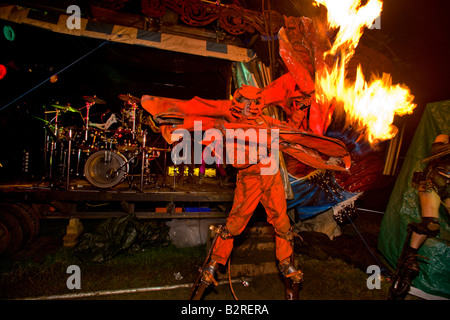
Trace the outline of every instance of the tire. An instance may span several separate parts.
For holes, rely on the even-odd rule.
[[[40,223],[38,215],[35,211],[35,209],[31,206],[24,203],[17,203],[16,206],[18,207],[22,214],[27,216],[27,220],[29,224],[30,228],[30,241],[35,239],[37,236],[39,232],[40,228]]]
[[[2,210],[0,213],[0,253],[4,253],[9,255],[17,252],[21,247],[23,243],[23,231],[19,222],[15,217],[15,216],[6,211]]]
[[[0,204],[0,212],[6,211],[15,217],[19,222],[23,232],[23,236],[22,247],[24,247],[30,243],[37,235],[39,231],[39,220],[28,205],[21,203],[14,204]]]

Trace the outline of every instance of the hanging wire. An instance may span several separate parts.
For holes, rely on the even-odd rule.
[[[385,274],[387,276],[389,276],[389,271],[385,268],[380,267],[383,265],[378,259],[372,251],[370,247],[367,243],[362,235],[348,214],[344,209],[343,211],[346,216],[359,236],[366,247],[380,268],[381,272]]]
[[[34,87],[24,93],[12,101],[0,108],[0,112],[1,111],[5,109],[17,101],[36,89],[45,83],[50,80],[50,78],[59,74],[72,66],[83,59],[97,50],[104,45],[110,41],[106,39],[106,41],[102,43],[95,48],[90,51],[68,65],[56,73],[46,79]]]

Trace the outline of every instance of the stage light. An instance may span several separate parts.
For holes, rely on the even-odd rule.
[[[58,80],[58,76],[56,75],[54,75],[50,77],[50,82],[52,83],[56,83]]]
[[[11,26],[7,25],[5,25],[3,29],[3,33],[6,39],[10,41],[14,41],[15,37],[15,33]]]
[[[6,75],[7,71],[6,67],[2,64],[0,66],[0,80],[4,78]]]

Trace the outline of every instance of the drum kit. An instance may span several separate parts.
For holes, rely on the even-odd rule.
[[[53,119],[47,120],[35,117],[44,123],[46,138],[44,157],[47,176],[53,181],[57,178],[64,178],[68,190],[70,186],[70,179],[74,177],[84,178],[92,185],[99,188],[112,188],[127,179],[134,180],[136,168],[140,171],[140,188],[142,192],[145,184],[150,182],[149,165],[151,160],[155,159],[171,149],[151,147],[147,146],[147,130],[143,130],[143,110],[138,107],[139,99],[129,94],[122,94],[117,97],[125,103],[120,116],[112,112],[104,123],[103,118],[107,113],[102,114],[102,123],[95,123],[91,121],[94,115],[91,111],[97,105],[105,105],[107,102],[94,96],[82,96],[86,106],[78,109],[68,105],[54,104],[50,106],[55,110],[45,111],[46,115],[54,113]],[[62,126],[60,119],[64,113],[72,113],[77,118],[81,118],[82,126]]]

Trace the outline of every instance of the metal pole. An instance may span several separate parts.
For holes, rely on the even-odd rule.
[[[163,185],[165,188],[166,184],[167,167],[167,151],[165,151],[164,154],[164,164],[163,168],[164,166],[163,179]],[[164,148],[167,149],[167,141],[164,140],[165,144]]]
[[[72,135],[72,130],[70,127],[69,132],[68,150],[67,161],[67,166],[66,189],[69,189],[70,185],[70,177],[71,157],[71,153]]]
[[[35,297],[30,298],[18,299],[19,300],[47,300],[70,299],[77,299],[81,298],[102,296],[120,294],[125,294],[138,293],[159,291],[179,289],[182,288],[188,288],[192,287],[193,283],[188,283],[186,284],[182,284],[163,286],[148,287],[127,289],[109,290],[98,291],[81,293],[73,294],[68,294],[45,296]],[[231,280],[232,283],[243,283],[251,281],[251,279],[246,278],[237,279]],[[221,285],[229,283],[228,281],[224,280],[217,283]]]
[[[140,189],[142,193],[144,190],[144,177],[145,171],[146,145],[146,131],[144,131],[143,134],[142,152],[141,167],[141,172]]]
[[[132,106],[132,111],[133,109],[132,116],[132,138],[135,139],[135,129],[136,125],[135,127],[136,121],[136,108],[137,108],[135,103],[133,103]]]
[[[89,131],[89,117],[90,107],[95,103],[86,103],[86,112],[85,127],[86,125],[85,131],[85,139],[86,143],[88,141]],[[96,97],[95,95],[94,97]]]

